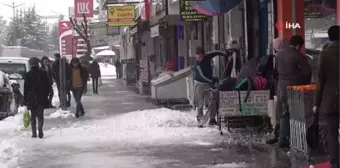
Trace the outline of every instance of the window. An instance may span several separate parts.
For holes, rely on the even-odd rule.
[[[5,73],[9,75],[12,74],[19,74],[23,77],[25,76],[26,72],[26,68],[25,64],[15,63],[0,63],[0,70]]]
[[[308,49],[317,50],[321,50],[324,45],[328,42],[328,36],[327,32],[329,27],[336,24],[336,0],[313,0],[311,1],[305,1],[305,48]]]

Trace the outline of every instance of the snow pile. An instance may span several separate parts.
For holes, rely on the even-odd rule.
[[[17,147],[12,139],[14,137],[18,136],[18,135],[23,133],[22,130],[24,129],[23,122],[23,113],[27,111],[27,107],[19,107],[18,112],[18,114],[14,116],[8,117],[0,122],[0,134],[3,139],[0,143],[0,167],[3,168],[16,168],[16,166],[18,162],[18,156],[21,152],[21,150]]]
[[[19,157],[18,157],[19,155],[22,151],[16,147],[15,143],[14,143],[8,140],[4,140],[0,142],[0,167],[3,168],[16,168],[18,164]]]
[[[0,135],[6,133],[12,133],[19,130],[24,128],[23,125],[23,113],[27,111],[27,108],[25,107],[19,107],[18,109],[18,113],[17,115],[8,117],[1,121],[0,122]]]
[[[101,75],[102,79],[115,78],[116,76],[116,69],[114,65],[107,63],[99,63],[100,68],[101,72]]]
[[[74,117],[74,114],[69,111],[65,111],[65,110],[60,109],[55,112],[50,114],[49,118],[65,118]]]
[[[161,144],[169,144],[186,143],[200,145],[203,143],[210,143],[200,141],[201,138],[210,138],[219,137],[219,135],[216,128],[197,128],[196,124],[195,113],[185,113],[168,109],[162,108],[160,109],[149,110],[132,112],[119,115],[106,119],[86,123],[76,124],[69,128],[57,129],[57,128],[46,132],[46,135],[51,135],[47,142],[58,143],[66,143],[71,142],[78,143],[83,141],[96,142],[108,142],[124,145],[131,144],[129,145],[150,144],[154,145]]]

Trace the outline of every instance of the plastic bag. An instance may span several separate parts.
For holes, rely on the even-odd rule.
[[[24,126],[25,128],[29,127],[31,119],[31,116],[29,111],[25,111],[23,114],[23,120]]]

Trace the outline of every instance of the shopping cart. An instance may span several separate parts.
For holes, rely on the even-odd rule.
[[[290,155],[293,163],[295,162],[299,162],[306,165],[312,165],[326,161],[327,161],[327,146],[325,137],[326,135],[326,126],[322,119],[318,117],[318,115],[314,114],[312,110],[313,106],[315,90],[315,85],[303,85],[299,86],[288,86],[288,100],[290,115]],[[314,143],[314,145],[308,142],[307,133],[312,124],[318,124],[319,132],[318,136],[319,142]]]

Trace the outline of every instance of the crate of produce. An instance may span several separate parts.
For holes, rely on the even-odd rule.
[[[249,116],[268,115],[268,101],[270,97],[270,91],[268,90],[258,90],[254,91],[251,91],[248,98],[246,102],[244,101],[247,95],[247,91],[220,91],[219,94],[219,107],[218,111],[220,116]]]

